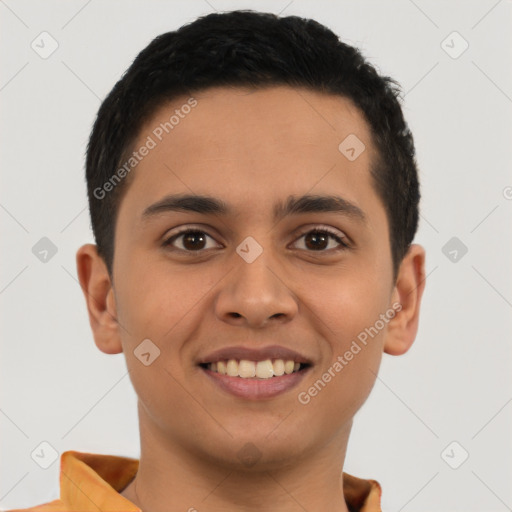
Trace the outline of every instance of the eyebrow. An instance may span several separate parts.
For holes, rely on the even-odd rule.
[[[273,209],[274,220],[279,220],[287,216],[308,213],[337,213],[354,219],[366,224],[367,220],[365,213],[357,206],[349,201],[339,196],[327,195],[306,195],[299,197],[289,196],[285,202],[278,202]],[[161,213],[177,211],[192,212],[207,215],[230,215],[234,210],[226,203],[220,199],[210,196],[190,194],[177,194],[175,195],[168,195],[145,209],[142,214],[142,220],[146,220]]]

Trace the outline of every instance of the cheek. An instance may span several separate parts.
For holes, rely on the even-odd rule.
[[[183,388],[184,372],[177,357],[181,348],[181,341],[190,335],[190,324],[198,325],[200,320],[194,308],[205,293],[203,289],[195,287],[201,285],[180,272],[170,272],[168,263],[153,262],[147,265],[141,263],[137,265],[136,260],[126,269],[130,279],[123,279],[119,291],[120,305],[118,318],[123,327],[120,332],[123,349],[132,384],[141,403],[156,423],[168,423],[170,419],[165,411],[174,414],[185,415],[190,404],[190,397]]]
[[[367,329],[372,327],[380,319],[380,315],[386,312],[389,306],[389,293],[384,285],[367,272],[355,272],[344,269],[339,279],[326,279],[322,286],[315,287],[317,291],[311,297],[310,302],[314,308],[315,314],[321,319],[325,329],[326,338],[330,340],[333,351],[344,351],[351,340],[355,339]]]
[[[323,288],[323,293],[316,296],[315,316],[322,321],[317,323],[328,346],[328,352],[314,378],[308,381],[309,388],[301,388],[304,393],[301,403],[314,402],[320,411],[330,403],[338,405],[332,418],[326,421],[339,421],[338,415],[348,417],[352,414],[363,404],[374,384],[382,356],[384,339],[388,321],[382,320],[389,308],[388,298],[384,285],[377,286],[371,276],[356,275],[352,277]]]
[[[366,308],[364,314],[356,309],[349,308],[338,312],[337,323],[332,329],[338,334],[329,333],[326,341],[329,345],[329,357],[325,359],[311,377],[305,381],[299,392],[297,399],[300,404],[310,409],[308,415],[333,434],[342,425],[348,422],[352,418],[367,399],[375,382],[382,357],[385,328],[381,330],[372,330],[375,320],[374,315],[370,314]]]
[[[119,330],[127,365],[134,387],[145,404],[156,404],[156,396],[165,397],[182,393],[182,385],[186,368],[182,365],[181,354],[185,346],[184,341],[196,337],[194,331],[200,327],[204,313],[201,306],[216,281],[215,277],[206,279],[201,271],[184,273],[171,268],[168,261],[154,261],[149,265],[137,264],[142,258],[135,260],[125,267],[130,278],[121,280],[119,288],[116,293],[118,297],[118,320],[122,326]]]
[[[119,298],[118,317],[132,337],[139,339],[150,338],[154,337],[156,343],[163,343],[165,338],[174,337],[172,331],[179,322],[196,308],[211,285],[197,274],[197,280],[191,272],[185,273],[171,268],[170,263],[165,261],[153,261],[144,265],[142,258],[135,259],[126,266],[125,276],[131,277],[121,279],[117,294]]]

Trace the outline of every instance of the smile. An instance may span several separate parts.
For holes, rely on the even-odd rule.
[[[310,368],[310,364],[280,359],[257,361],[229,359],[208,363],[203,363],[199,365],[212,382],[217,385],[224,391],[241,398],[256,400],[274,397],[289,390],[298,385]]]
[[[216,362],[201,364],[202,367],[222,375],[227,375],[231,377],[267,379],[291,374],[305,368],[309,365],[291,360],[277,359],[274,360],[268,359],[261,361],[257,361],[229,359],[230,360],[220,360]]]

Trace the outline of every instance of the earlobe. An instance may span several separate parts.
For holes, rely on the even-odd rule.
[[[119,334],[119,328],[117,320],[117,310],[112,283],[104,259],[97,253],[97,246],[93,244],[84,244],[77,252],[76,256],[77,272],[86,303],[91,327],[96,345],[103,353],[114,354],[122,352],[122,346]]]
[[[400,307],[395,316],[389,323],[384,342],[384,352],[393,355],[401,355],[408,351],[416,337],[418,329],[421,300],[425,286],[425,250],[419,244],[412,244],[409,249],[401,264],[392,297],[392,303],[399,303]]]

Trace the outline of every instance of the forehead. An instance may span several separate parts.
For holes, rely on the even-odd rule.
[[[150,202],[154,202],[171,192],[205,194],[221,198],[227,203],[239,206],[251,206],[257,209],[263,207],[262,198],[273,198],[272,205],[292,195],[301,196],[306,193],[321,194],[341,186],[347,200],[357,205],[363,199],[357,197],[356,189],[372,191],[369,169],[375,155],[368,126],[359,110],[347,98],[284,86],[260,89],[217,87],[198,92],[191,97],[183,96],[161,106],[141,129],[133,149],[137,150],[145,145],[151,148],[135,167],[126,197],[131,203],[131,211],[137,210],[139,217]],[[354,141],[354,136],[364,149],[356,159],[351,160],[342,152],[344,141]]]
[[[170,141],[179,136],[180,142],[193,143],[195,149],[206,155],[215,155],[219,149],[234,155],[253,149],[270,146],[276,151],[293,145],[298,152],[298,144],[304,145],[304,151],[311,145],[330,147],[333,155],[338,156],[338,146],[340,141],[351,133],[357,132],[361,138],[370,142],[368,126],[358,108],[347,98],[304,89],[285,86],[275,86],[266,88],[216,87],[207,89],[194,94],[193,98],[197,104],[194,108],[187,108],[191,98],[184,96],[161,106],[153,117],[141,131],[142,135],[159,130],[160,123],[168,123],[173,112],[180,114],[179,119],[175,115],[173,122],[177,122],[168,133],[164,131],[162,137]]]

